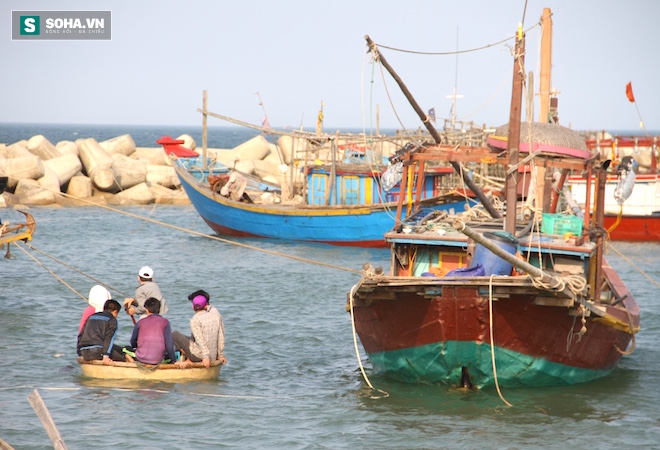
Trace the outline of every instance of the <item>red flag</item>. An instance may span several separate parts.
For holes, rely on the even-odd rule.
[[[631,81],[626,86],[626,94],[629,101],[634,103],[635,101],[633,93]]]

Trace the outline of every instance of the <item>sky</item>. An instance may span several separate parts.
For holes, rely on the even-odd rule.
[[[388,72],[370,59],[364,35],[378,44],[399,49],[445,55],[424,55],[381,48],[381,53],[399,75],[424,111],[434,108],[438,119],[451,118],[452,100],[446,97],[456,90],[456,119],[496,128],[509,120],[513,71],[512,38],[520,22],[526,31],[525,72],[532,72],[538,89],[541,28],[537,25],[545,7],[553,13],[552,88],[558,91],[560,124],[579,130],[639,130],[641,117],[647,129],[660,130],[660,109],[651,106],[660,100],[660,59],[655,48],[660,40],[660,2],[653,0],[618,1],[586,0],[449,0],[336,0],[323,2],[310,0],[248,0],[134,1],[3,0],[0,6],[0,53],[3,63],[0,78],[0,122],[129,125],[200,125],[203,91],[208,90],[208,111],[261,125],[265,111],[273,128],[314,128],[323,103],[324,130],[330,132],[351,128],[417,128],[424,126]],[[112,15],[112,41],[11,41],[11,10],[110,10]],[[636,103],[628,101],[624,87],[631,81]],[[226,126],[231,124],[211,118],[208,125]],[[534,115],[538,121],[538,99],[536,95]],[[487,48],[469,53],[463,50]]]

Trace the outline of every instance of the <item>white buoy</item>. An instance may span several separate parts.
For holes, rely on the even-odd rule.
[[[42,135],[36,135],[29,139],[27,143],[27,149],[33,154],[39,157],[43,161],[51,159],[62,155],[55,147],[51,142]]]
[[[58,178],[60,187],[65,185],[68,181],[82,169],[82,165],[79,158],[73,154],[67,154],[45,161],[43,161],[44,167],[53,171]]]
[[[136,147],[135,143],[132,138],[129,134],[125,134],[99,143],[99,144],[109,155],[113,155],[118,153],[126,156],[130,156],[136,151]]]

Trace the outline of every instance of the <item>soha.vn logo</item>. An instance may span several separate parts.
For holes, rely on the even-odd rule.
[[[20,16],[20,35],[40,35],[40,16]]]

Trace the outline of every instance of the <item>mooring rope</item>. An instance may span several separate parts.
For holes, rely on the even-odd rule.
[[[35,262],[46,270],[54,277],[76,294],[86,301],[87,301],[87,297],[83,295],[65,281],[60,277],[48,268],[42,263],[38,260],[20,245],[16,241],[15,243],[18,248],[35,261]]]
[[[652,278],[636,265],[628,258],[619,251],[608,242],[607,243],[607,247],[612,250],[623,259],[627,262],[639,272],[639,273],[645,277],[652,283],[657,287],[660,288],[660,284]]]
[[[498,394],[501,399],[507,406],[512,407],[513,405],[508,402],[503,396],[499,386],[496,368],[494,346],[493,319],[493,307],[492,284],[494,274],[491,274],[489,281],[489,325],[492,366],[494,378],[496,389]]]
[[[124,296],[124,297],[128,297],[129,295],[116,288],[115,288],[96,278],[78,269],[55,257],[37,248],[30,244],[26,243],[24,245],[32,250],[36,251],[64,266],[104,286],[109,289],[114,291]]]
[[[357,274],[362,274],[361,270],[352,269],[305,258],[265,249],[211,235],[159,221],[154,219],[114,208],[87,200],[83,198],[79,198],[68,194],[39,186],[39,187],[70,198],[101,208],[141,220],[191,234],[240,247],[294,260],[317,265],[334,269]]]
[[[349,300],[351,320],[352,329],[354,345],[359,366],[363,377],[368,386],[373,390],[382,393],[387,397],[389,396],[389,393],[380,389],[374,388],[369,379],[365,371],[360,357],[356,331],[355,325],[354,310],[354,304],[353,300],[355,291],[360,287],[362,280],[360,282],[352,287],[349,294]]]

